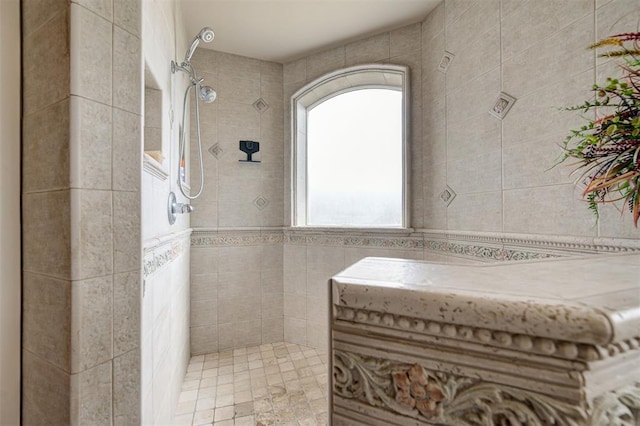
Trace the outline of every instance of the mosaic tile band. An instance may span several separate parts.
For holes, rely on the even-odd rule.
[[[279,244],[319,245],[328,246],[415,250],[423,250],[427,253],[455,256],[487,261],[507,261],[544,259],[597,253],[640,252],[640,242],[635,240],[608,239],[602,238],[560,237],[491,233],[466,233],[442,231],[408,231],[395,235],[370,233],[365,235],[347,230],[343,232],[335,231],[302,230],[287,228],[279,230],[271,228],[267,230],[253,229],[227,229],[216,231],[195,229],[191,237],[191,246],[197,247],[243,246],[250,245]]]

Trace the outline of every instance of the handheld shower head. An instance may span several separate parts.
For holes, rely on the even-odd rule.
[[[199,86],[199,96],[201,100],[205,103],[211,103],[216,99],[217,95],[216,91],[212,88],[209,86]]]
[[[208,27],[204,27],[198,34],[194,39],[190,47],[185,56],[184,62],[190,62],[191,59],[200,41],[203,41],[207,43],[211,42],[214,38],[214,33],[212,29]]]
[[[203,41],[207,43],[211,42],[214,38],[214,33],[212,29],[208,27],[204,27],[200,32],[197,37],[201,39]]]

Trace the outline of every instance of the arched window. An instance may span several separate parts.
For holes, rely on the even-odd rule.
[[[352,67],[337,71],[324,76],[307,85],[292,96],[293,174],[293,226],[368,228],[402,228],[408,226],[407,167],[408,68],[403,66],[375,64]]]

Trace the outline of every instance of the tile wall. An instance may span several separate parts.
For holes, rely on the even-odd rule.
[[[203,195],[192,203],[196,209],[191,216],[191,224],[195,229],[214,230],[205,237],[214,243],[192,248],[191,269],[191,354],[203,354],[231,348],[283,341],[282,243],[269,237],[269,228],[283,226],[284,209],[283,100],[282,65],[205,49],[198,49],[192,61],[196,69],[217,92],[217,100],[211,104],[199,104],[205,180]],[[191,186],[199,187],[197,144],[195,122],[191,122]],[[261,163],[241,163],[247,156],[238,149],[240,139],[260,142],[260,151],[252,157]]]
[[[176,1],[150,0],[142,2],[144,63],[144,88],[152,88],[153,99],[145,99],[145,134],[155,144],[145,145],[145,150],[160,150],[164,159],[151,168],[146,153],[142,183],[142,235],[144,250],[144,285],[141,304],[141,349],[142,359],[141,386],[141,424],[167,424],[171,423],[190,356],[189,351],[189,215],[179,215],[174,226],[168,223],[167,201],[171,191],[175,192],[179,202],[187,203],[177,187],[178,161],[178,132],[182,114],[182,99],[187,80],[185,74],[171,74],[171,61],[183,57],[192,40],[193,35],[187,35],[181,23],[182,19]]]
[[[608,35],[635,30],[640,4],[630,0],[512,1],[489,0],[481,1],[442,2],[422,24],[423,172],[424,228],[436,229],[598,237],[639,238],[628,217],[623,221],[615,208],[602,209],[598,226],[572,183],[571,168],[564,165],[548,170],[561,153],[559,146],[570,129],[584,124],[578,113],[561,111],[557,107],[579,104],[590,97],[590,86],[616,72],[612,64],[603,62],[586,46]],[[513,107],[502,121],[488,113],[501,90],[517,99]],[[446,184],[458,194],[448,207],[438,198]],[[445,51],[455,55],[446,73],[439,72],[438,66]]]
[[[141,71],[140,2],[123,0],[112,2],[50,2],[46,8],[34,1],[22,1],[23,84],[23,305],[22,424],[139,424],[140,360],[139,335],[139,303],[141,259],[140,224]]]

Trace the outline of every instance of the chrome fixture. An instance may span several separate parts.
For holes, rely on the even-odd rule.
[[[178,203],[175,194],[171,192],[168,199],[168,217],[170,225],[172,225],[175,223],[178,214],[184,214],[193,212],[195,209],[192,205],[188,204]]]
[[[182,194],[187,198],[191,200],[196,199],[202,192],[204,184],[204,177],[199,114],[199,99],[207,104],[212,102],[216,99],[217,93],[212,87],[201,84],[205,80],[201,77],[198,77],[195,69],[190,61],[197,47],[201,41],[208,43],[214,39],[214,31],[206,26],[198,34],[194,39],[186,54],[183,62],[179,64],[172,60],[171,63],[171,72],[174,73],[181,71],[187,74],[190,82],[185,91],[183,102],[182,123],[180,128],[179,147],[178,170],[185,165],[181,162],[185,157],[186,142],[185,137],[185,121],[187,101],[190,90],[195,88],[194,92],[195,116],[200,172],[200,187],[196,194],[192,196],[186,193],[181,173],[178,173],[178,186]]]

